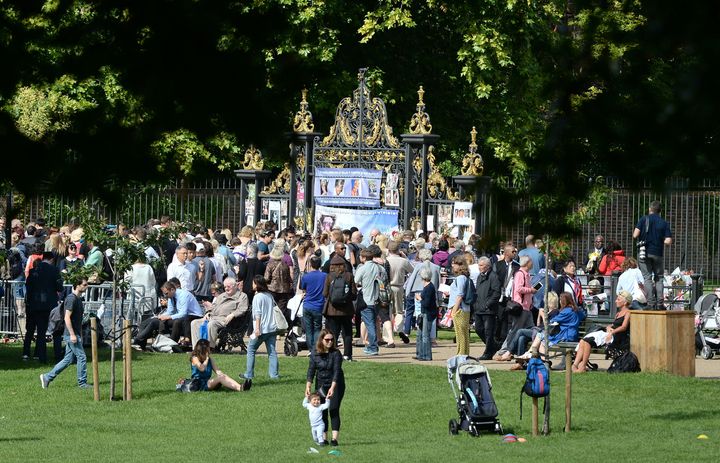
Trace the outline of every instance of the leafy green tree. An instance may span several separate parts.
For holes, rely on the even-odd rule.
[[[368,0],[353,2],[334,0],[267,0],[219,2],[188,0],[153,2],[54,0],[38,3],[4,0],[0,9],[0,61],[12,64],[0,74],[0,142],[7,155],[0,180],[10,180],[22,191],[100,192],[106,197],[131,181],[147,182],[232,169],[246,144],[253,143],[280,164],[288,151],[282,136],[296,107],[300,88],[308,87],[317,129],[330,126],[337,102],[356,85],[356,69],[369,65],[368,79],[374,93],[386,99],[395,132],[403,132],[417,100],[416,87],[422,84],[435,132],[442,135],[438,151],[446,175],[456,174],[472,125],[478,128],[487,172],[502,183],[516,182],[500,196],[510,204],[516,194],[530,199],[532,207],[522,216],[539,231],[571,232],[600,206],[606,193],[598,177],[612,175],[632,183],[674,175],[716,175],[717,119],[715,113],[718,42],[712,21],[715,5],[687,5],[681,10],[694,21],[678,21],[677,5],[666,0],[650,2],[581,0],[570,3],[557,0],[517,1]]]

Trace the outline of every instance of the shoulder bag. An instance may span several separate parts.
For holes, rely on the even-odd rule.
[[[288,330],[288,324],[284,314],[276,303],[273,307],[273,314],[275,323],[278,331]]]

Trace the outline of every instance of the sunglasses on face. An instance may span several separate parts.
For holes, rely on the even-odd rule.
[[[332,342],[335,340],[332,338],[324,338],[323,341],[326,342]]]

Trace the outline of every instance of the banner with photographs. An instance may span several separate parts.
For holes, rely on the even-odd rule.
[[[388,173],[386,178],[385,189],[385,196],[384,200],[385,206],[399,207],[400,203],[398,186],[399,186],[399,173]]]
[[[347,206],[380,207],[380,187],[382,176],[382,171],[378,170],[347,168],[322,168],[316,167],[314,173],[314,186],[313,191],[316,204],[323,206]]]
[[[474,223],[472,219],[472,202],[454,202],[453,209],[453,219],[452,221],[454,225],[470,225]]]
[[[373,228],[377,228],[382,234],[388,234],[398,230],[398,210],[394,209],[381,209],[367,210],[335,208],[322,206],[315,206],[315,225],[314,230],[316,234],[323,231],[329,232],[333,227],[339,227],[342,229],[348,229],[354,226],[358,228],[364,235],[368,235]]]

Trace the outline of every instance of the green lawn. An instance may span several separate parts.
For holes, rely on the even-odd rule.
[[[273,382],[266,377],[267,357],[259,356],[254,387],[247,393],[224,392],[183,394],[173,391],[177,378],[189,375],[187,356],[178,354],[136,354],[134,361],[134,400],[130,402],[108,402],[109,361],[103,360],[100,368],[102,403],[93,403],[91,390],[79,390],[75,385],[75,369],[73,365],[45,390],[41,389],[38,377],[45,370],[36,363],[21,363],[18,345],[0,346],[0,461],[210,461],[322,461],[339,458],[349,461],[525,461],[627,461],[716,461],[720,451],[720,382],[649,374],[611,376],[603,372],[575,377],[573,432],[563,433],[564,374],[552,375],[552,433],[549,437],[530,438],[530,399],[526,399],[523,420],[519,420],[519,392],[524,375],[516,372],[491,372],[500,419],[506,430],[528,438],[528,443],[505,444],[494,433],[475,438],[466,435],[448,436],[448,420],[457,416],[445,369],[436,367],[355,362],[344,365],[348,386],[342,409],[341,456],[327,455],[328,447],[318,455],[306,454],[312,443],[306,411],[300,405],[303,395],[307,358],[280,357],[281,379]],[[245,356],[226,355],[214,357],[222,370],[236,374],[244,369]],[[709,440],[697,440],[699,434],[708,434]]]

